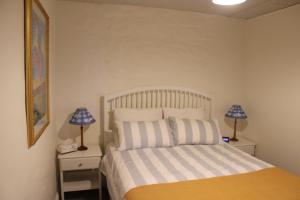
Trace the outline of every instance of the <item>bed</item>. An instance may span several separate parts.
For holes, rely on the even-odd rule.
[[[105,130],[104,137],[105,155],[101,163],[101,171],[106,176],[109,193],[113,200],[127,199],[131,200],[164,199],[219,199],[242,200],[253,199],[300,199],[300,178],[269,164],[220,141],[204,144],[189,142],[187,135],[183,142],[177,141],[175,145],[151,146],[143,147],[141,137],[136,140],[140,141],[135,148],[127,148],[126,145],[120,150],[120,144],[115,144],[114,125],[116,118],[113,113],[120,108],[126,108],[126,113],[132,109],[134,114],[129,113],[129,120],[140,119],[147,120],[146,114],[134,113],[138,109],[150,109],[165,108],[202,110],[201,117],[211,120],[211,98],[198,92],[189,89],[169,87],[154,87],[129,90],[104,97],[104,126]],[[180,129],[177,124],[177,134],[188,131],[187,127]],[[168,118],[167,114],[162,113],[162,118]],[[165,134],[166,130],[160,130],[159,134]],[[172,110],[168,115],[175,115]],[[151,110],[152,114],[149,120],[155,116]],[[137,122],[134,126],[138,126]]]

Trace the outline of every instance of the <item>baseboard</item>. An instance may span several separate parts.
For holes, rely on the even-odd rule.
[[[53,200],[59,200],[59,196],[58,192],[56,192],[55,199]]]

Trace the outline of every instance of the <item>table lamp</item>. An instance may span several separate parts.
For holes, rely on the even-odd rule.
[[[80,125],[81,133],[81,144],[78,148],[79,151],[87,150],[88,149],[83,143],[83,125],[86,125],[91,124],[95,122],[95,120],[91,114],[90,114],[86,108],[77,108],[72,117],[69,121],[70,124],[76,125]]]
[[[225,114],[226,117],[233,118],[235,119],[234,126],[234,134],[232,138],[229,139],[232,141],[238,141],[238,139],[236,137],[236,129],[237,119],[246,119],[247,117],[247,116],[241,106],[242,105],[232,105],[232,106],[229,111]]]

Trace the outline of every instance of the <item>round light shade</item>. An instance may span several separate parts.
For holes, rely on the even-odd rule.
[[[222,5],[234,5],[243,3],[247,0],[213,0],[211,1],[215,4]]]

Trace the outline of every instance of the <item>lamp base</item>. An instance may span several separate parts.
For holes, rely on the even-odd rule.
[[[240,141],[235,137],[231,138],[230,137],[230,141],[234,141],[235,142]]]
[[[84,151],[88,149],[88,147],[81,145],[83,146],[78,147],[79,152],[80,151]]]

